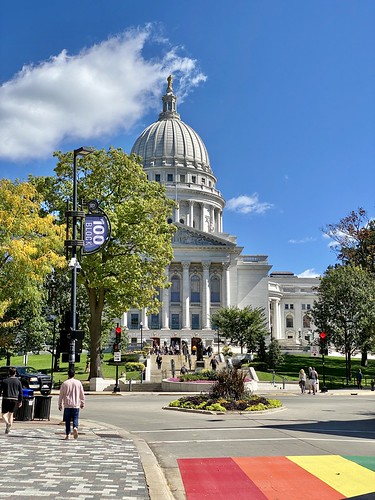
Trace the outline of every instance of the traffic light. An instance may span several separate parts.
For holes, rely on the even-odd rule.
[[[328,355],[328,346],[327,342],[328,338],[326,333],[325,332],[321,332],[319,335],[319,346],[320,348],[319,353],[322,355]]]
[[[122,330],[120,326],[117,326],[115,330],[116,338],[115,336],[115,341],[113,347],[113,351],[116,352],[120,351],[121,335]]]

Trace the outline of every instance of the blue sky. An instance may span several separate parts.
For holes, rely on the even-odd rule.
[[[157,119],[168,74],[175,74],[174,87],[182,120],[195,129],[206,144],[218,186],[227,202],[223,230],[236,236],[245,254],[267,254],[274,270],[287,270],[303,276],[323,273],[327,266],[335,263],[335,255],[321,230],[326,224],[337,222],[352,210],[362,207],[374,218],[375,184],[374,166],[375,160],[375,2],[371,0],[178,0],[174,2],[109,0],[66,0],[62,2],[3,0],[0,7],[0,177],[25,179],[28,174],[47,175],[53,174],[55,150],[68,151],[87,144],[98,148],[123,147],[127,153],[143,129]]]

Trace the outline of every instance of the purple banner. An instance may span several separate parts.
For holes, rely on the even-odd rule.
[[[106,242],[109,235],[109,227],[107,219],[105,215],[101,214],[85,214],[84,231],[84,253],[94,253],[100,250],[100,249]]]

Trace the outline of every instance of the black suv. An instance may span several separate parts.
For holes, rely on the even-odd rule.
[[[21,381],[23,387],[31,389],[35,391],[39,391],[43,395],[49,395],[51,391],[52,387],[52,376],[42,373],[35,369],[29,366],[15,366],[16,370],[16,375]],[[9,366],[0,367],[0,381],[8,376]]]

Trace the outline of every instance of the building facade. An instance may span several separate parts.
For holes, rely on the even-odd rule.
[[[266,255],[244,255],[236,242],[236,237],[224,232],[223,217],[225,202],[217,186],[217,180],[210,165],[209,156],[203,141],[193,129],[182,121],[177,111],[177,99],[172,87],[172,80],[169,76],[166,93],[162,96],[163,108],[158,120],[147,127],[136,140],[131,152],[141,157],[144,169],[149,180],[159,182],[165,186],[168,196],[176,201],[177,207],[170,221],[178,227],[173,241],[174,259],[166,271],[171,287],[161,292],[162,307],[158,315],[149,315],[146,310],[131,310],[125,313],[121,319],[123,327],[129,329],[129,339],[133,345],[145,341],[162,345],[180,345],[184,341],[192,348],[201,338],[206,346],[217,343],[217,333],[211,323],[211,315],[221,307],[236,306],[241,308],[248,306],[264,308],[268,316],[270,335],[286,345],[305,344],[312,340],[313,326],[308,319],[308,311],[312,306],[315,294],[313,287],[317,285],[317,279],[298,278],[291,273],[270,273],[271,266]]]

